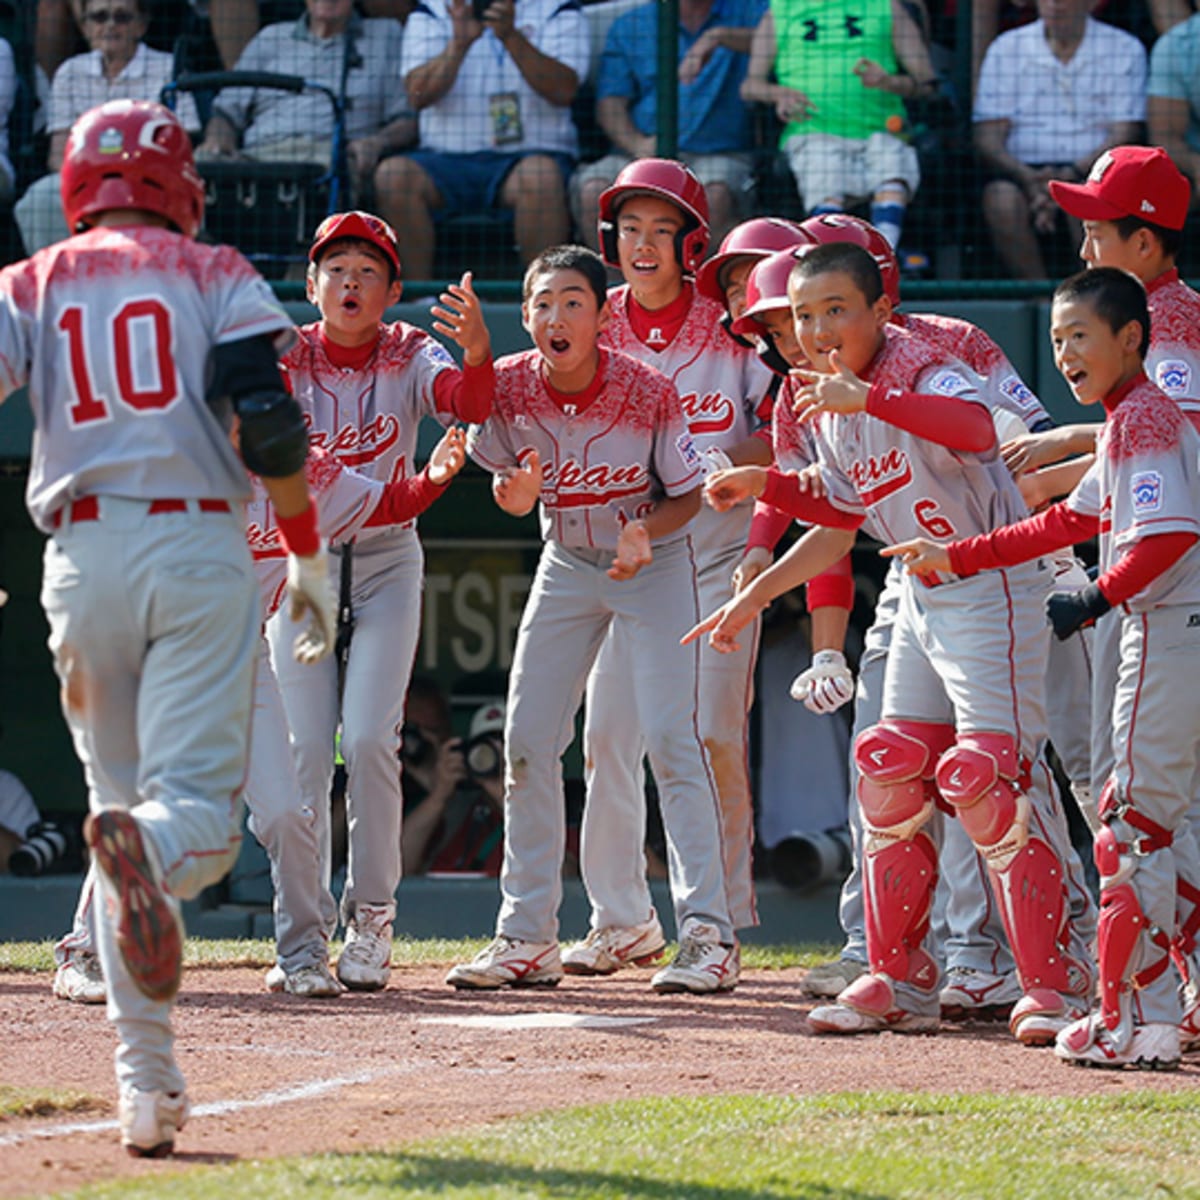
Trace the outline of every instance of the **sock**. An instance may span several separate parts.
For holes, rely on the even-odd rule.
[[[876,203],[871,204],[870,221],[887,240],[894,249],[898,246],[905,212],[905,205],[896,202]]]

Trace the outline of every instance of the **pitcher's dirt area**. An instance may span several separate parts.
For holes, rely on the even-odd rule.
[[[1178,1073],[1111,1072],[1066,1067],[1047,1049],[1023,1049],[1000,1024],[946,1026],[939,1036],[814,1037],[803,1019],[813,1005],[798,988],[803,970],[748,971],[734,993],[704,998],[655,996],[644,970],[598,980],[568,979],[556,989],[459,994],[443,984],[444,968],[396,968],[387,991],[318,1001],[266,994],[260,968],[188,969],[176,1014],[177,1054],[189,1084],[193,1116],[178,1140],[176,1157],[159,1163],[130,1159],[120,1150],[115,1126],[114,1035],[102,1007],[75,1006],[52,998],[49,975],[0,973],[0,1084],[38,1089],[63,1088],[97,1097],[93,1112],[0,1120],[0,1198],[42,1195],[118,1176],[151,1176],[199,1164],[327,1151],[377,1149],[542,1110],[641,1096],[752,1092],[802,1094],[883,1089],[1081,1096],[1138,1090],[1193,1091],[1200,1082],[1200,1056],[1187,1057]]]

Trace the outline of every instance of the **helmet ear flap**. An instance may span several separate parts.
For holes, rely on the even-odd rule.
[[[617,225],[615,220],[601,219],[598,223],[598,228],[601,256],[606,265],[615,268],[619,267],[618,238]]]

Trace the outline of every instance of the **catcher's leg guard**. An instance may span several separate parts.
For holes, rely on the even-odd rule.
[[[1066,956],[1068,912],[1063,866],[1053,848],[1030,829],[1031,803],[1026,793],[1029,768],[1021,763],[1014,740],[1006,734],[976,732],[960,735],[955,746],[943,754],[936,771],[937,786],[985,859],[1024,992],[1078,993],[1087,988],[1088,973]],[[1061,1007],[1058,998],[1044,997],[1052,1009]]]
[[[893,719],[864,730],[855,743],[855,760],[860,774],[858,788],[864,831],[863,865],[865,929],[871,970],[927,990],[936,986],[938,974],[935,962],[921,947],[927,928],[937,879],[937,850],[924,828],[933,814],[935,793],[931,782],[938,755],[953,738],[953,727]]]
[[[1112,825],[1106,825],[1095,840],[1094,857],[1101,879],[1100,911],[1097,929],[1098,964],[1100,977],[1100,1018],[1117,1050],[1124,1051],[1132,1037],[1135,1018],[1132,1002],[1132,992],[1158,979],[1170,966],[1170,935],[1148,922],[1132,881],[1137,871],[1138,857],[1128,852],[1133,848],[1127,843],[1121,843]]]

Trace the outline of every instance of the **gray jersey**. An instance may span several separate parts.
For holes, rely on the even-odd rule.
[[[821,415],[816,422],[816,441],[830,502],[836,507],[864,516],[865,529],[888,544],[922,536],[941,543],[988,531],[1023,518],[1028,510],[995,445],[983,454],[956,451],[864,413]],[[871,383],[906,392],[941,394],[983,404],[976,375],[929,343],[893,327],[886,328],[886,343],[866,374]]]
[[[492,416],[469,432],[468,451],[481,466],[493,473],[521,464],[536,449],[544,472],[540,509],[542,536],[569,548],[615,550],[622,525],[639,517],[664,496],[680,496],[700,485],[701,464],[674,386],[660,372],[620,352],[601,350],[602,382],[596,398],[579,414],[560,407],[548,392],[542,379],[539,354],[532,350],[500,359],[496,364],[497,388]],[[686,535],[686,528],[663,540],[677,540]]]
[[[0,272],[0,391],[6,394],[27,383],[36,426],[26,500],[35,521],[45,532],[51,530],[53,514],[71,499],[89,494],[152,500],[158,498],[245,500],[251,495],[247,473],[225,429],[206,402],[206,371],[212,346],[291,329],[291,322],[262,278],[235,249],[203,245],[164,228],[98,228],[48,248]]]
[[[1129,547],[1145,537],[1171,533],[1200,534],[1200,435],[1161,389],[1144,380],[1109,414],[1098,442],[1096,460],[1067,501],[1069,508],[1094,517],[1099,521],[1101,570],[1107,570]],[[1193,605],[1200,601],[1200,548],[1195,546],[1126,603],[1129,612],[1145,612],[1167,605]]]
[[[282,360],[293,391],[310,422],[310,444],[335,456],[342,465],[383,483],[395,482],[412,474],[421,419],[429,415],[444,425],[452,424],[454,414],[438,412],[434,392],[435,379],[444,371],[457,369],[453,358],[439,342],[418,328],[399,322],[385,326],[373,355],[361,369],[342,368],[331,363],[322,346],[317,323],[300,328],[297,343]],[[393,526],[364,531],[362,539],[388,534]]]
[[[1039,399],[1023,381],[999,345],[982,329],[967,320],[933,313],[898,314],[893,318],[899,326],[944,351],[967,366],[981,378],[981,396],[991,409],[1011,412],[1031,431],[1051,425],[1053,421]]]
[[[1146,374],[1178,404],[1194,423],[1200,425],[1200,295],[1180,280],[1175,270],[1163,274],[1147,286],[1147,297],[1151,319],[1151,338],[1145,364]]]
[[[682,326],[666,345],[647,343],[636,335],[629,314],[631,295],[627,284],[608,293],[612,316],[603,336],[605,343],[659,370],[675,385],[696,449],[701,453],[712,446],[727,451],[750,437],[762,424],[758,413],[770,381],[770,372],[753,350],[730,337],[723,325],[724,307],[694,291]],[[754,506],[746,504],[721,515],[706,504],[688,526],[701,557],[744,546]]]

